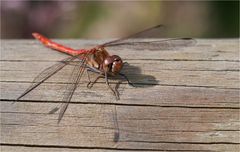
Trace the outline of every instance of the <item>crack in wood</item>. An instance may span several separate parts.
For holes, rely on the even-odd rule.
[[[217,107],[211,106],[213,107],[194,106],[167,106],[161,105],[145,104],[132,104],[111,102],[112,103],[106,102],[88,102],[76,102],[72,101],[69,103],[74,104],[86,104],[103,105],[109,105],[126,106],[131,106],[148,107],[156,107],[173,108],[181,108],[204,109],[240,109],[240,107]],[[63,101],[56,101],[50,100],[52,101],[48,100],[50,101],[43,100],[45,101],[37,100],[20,100],[17,102],[22,103],[26,102],[29,103],[46,103],[44,104],[51,103],[57,103],[55,104],[62,103],[66,103]],[[13,100],[11,99],[0,99],[0,101],[8,102],[12,102],[13,104]]]
[[[5,146],[14,146],[31,147],[48,148],[60,148],[77,149],[92,149],[107,150],[111,150],[128,151],[186,151],[203,152],[214,152],[211,150],[187,150],[189,149],[181,150],[177,150],[161,149],[151,149],[143,148],[139,149],[135,148],[119,148],[115,147],[117,148],[105,147],[95,147],[79,146],[72,146],[56,145],[44,145],[28,144],[21,144],[5,143],[0,143],[0,145]]]
[[[161,86],[166,86],[181,87],[186,87],[190,88],[188,87],[199,88],[205,88],[220,89],[238,90],[240,90],[240,88],[228,88],[217,86],[208,86],[192,85],[177,85],[169,84],[165,84],[161,83],[163,84],[149,83],[133,83],[136,85],[141,85],[152,86],[156,85]],[[9,83],[33,83],[30,81],[0,81],[0,82]],[[68,84],[70,83],[64,82],[45,82],[43,83],[50,84]],[[96,82],[96,84],[105,84],[105,82]],[[109,84],[119,84],[116,82],[112,82]],[[128,84],[124,82],[123,82],[120,84]],[[84,82],[79,83],[82,84],[84,84]]]

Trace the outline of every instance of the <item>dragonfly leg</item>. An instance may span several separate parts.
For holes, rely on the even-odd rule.
[[[127,81],[129,85],[134,87],[133,83],[131,83],[125,74],[119,73],[119,75],[123,77],[125,80],[126,78],[126,82]]]
[[[129,63],[128,62],[124,62],[123,65],[129,65]]]
[[[121,99],[119,97],[119,93],[116,89],[115,87],[115,90],[111,87],[108,81],[108,77],[106,71],[105,73],[105,79],[106,83],[110,89],[114,94],[116,98],[116,100],[117,100]]]
[[[103,78],[105,77],[101,75],[96,78],[93,82],[91,81],[89,72],[92,72],[97,73],[97,72],[90,70],[92,69],[87,69],[87,74],[89,82],[88,81],[87,88],[89,88],[89,89],[93,87],[93,86],[97,81],[99,78]]]
[[[96,83],[98,79],[103,78],[105,77],[101,75],[99,75],[93,82],[89,81],[89,84],[88,82],[87,86],[89,89],[92,88],[95,83]]]
[[[88,69],[86,70],[87,74],[87,75],[89,82],[87,86],[88,88],[88,86],[91,82],[90,75],[89,76],[89,71],[92,71]]]

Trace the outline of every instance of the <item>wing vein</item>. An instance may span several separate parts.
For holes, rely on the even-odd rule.
[[[60,110],[58,120],[58,122],[59,124],[69,104],[76,89],[78,85],[78,83],[79,83],[84,71],[85,71],[85,65],[86,59],[89,54],[88,52],[87,54],[85,54],[82,61],[75,65],[71,75],[70,78],[71,83],[69,83],[66,87],[65,93],[64,94],[62,106]]]
[[[32,82],[32,85],[25,90],[24,93],[23,93],[14,101],[18,101],[19,100],[30,92],[41,84],[48,79],[58,72],[64,67],[68,64],[68,61],[71,61],[75,59],[76,58],[75,56],[71,56],[71,57],[66,58],[60,61],[60,62],[53,65],[45,69],[39,74],[38,75]]]

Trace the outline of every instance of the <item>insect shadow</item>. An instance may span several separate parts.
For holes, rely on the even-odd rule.
[[[142,69],[141,71],[140,67],[132,65],[128,63],[125,63],[122,70],[121,69],[121,73],[123,73],[128,78],[130,83],[131,83],[133,87],[140,88],[153,87],[151,86],[157,85],[159,81],[153,76],[151,75],[142,74]],[[118,82],[118,86],[124,81],[123,79],[119,79],[121,80],[119,84]]]

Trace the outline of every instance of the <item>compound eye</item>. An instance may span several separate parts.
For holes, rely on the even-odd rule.
[[[119,62],[123,61],[119,58],[115,58],[114,61]]]

